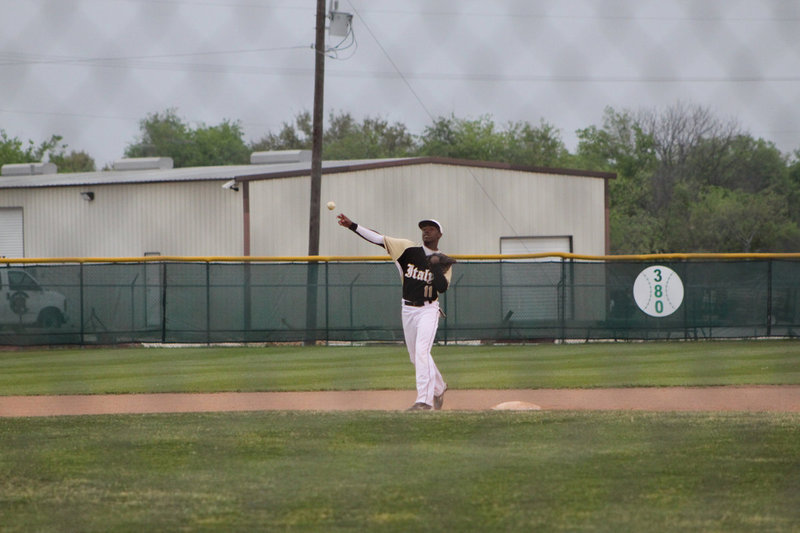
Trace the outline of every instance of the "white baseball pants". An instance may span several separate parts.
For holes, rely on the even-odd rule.
[[[439,318],[439,303],[435,301],[419,307],[402,304],[402,318],[405,340],[411,362],[415,365],[417,396],[416,401],[432,406],[434,396],[443,394],[445,389],[445,383],[431,355],[431,351],[438,328]]]

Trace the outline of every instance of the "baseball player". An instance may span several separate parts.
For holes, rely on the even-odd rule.
[[[384,247],[398,268],[402,279],[402,320],[405,340],[411,361],[415,365],[417,399],[409,411],[441,409],[447,387],[431,355],[431,350],[437,331],[440,312],[438,295],[447,290],[452,274],[450,266],[456,261],[438,252],[438,243],[442,235],[441,223],[431,219],[421,220],[418,225],[422,232],[422,246],[407,240],[385,236],[355,223],[343,214],[338,214],[338,223],[342,226],[348,228],[369,242]]]

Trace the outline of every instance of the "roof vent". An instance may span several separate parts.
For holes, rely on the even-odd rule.
[[[40,175],[47,174],[57,174],[57,166],[52,163],[33,162],[35,163],[6,164],[2,165],[2,169],[0,171],[0,175],[5,176]]]
[[[113,170],[146,170],[169,169],[173,169],[173,159],[169,157],[146,157],[142,158],[125,158],[114,161],[113,166]]]
[[[284,150],[282,151],[276,151],[254,152],[251,154],[250,161],[251,164],[265,164],[292,163],[307,162],[311,161],[311,150]]]

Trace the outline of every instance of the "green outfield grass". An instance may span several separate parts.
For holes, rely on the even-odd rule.
[[[278,347],[128,348],[99,348],[7,351],[0,353],[0,395],[177,392],[414,389],[413,371],[404,346]],[[503,346],[438,346],[433,349],[439,367],[452,388],[547,388],[759,384],[800,384],[800,341],[712,341],[702,342],[604,343],[590,344]]]
[[[257,531],[395,531],[399,532],[506,531],[800,531],[800,414],[752,413],[536,412],[364,412],[284,412],[101,416],[37,418],[0,418],[0,532]],[[0,395],[201,391],[412,389],[412,368],[402,346],[356,347],[178,348],[63,349],[0,351]],[[753,384],[797,384],[800,380],[800,341],[754,341],[505,346],[436,346],[435,358],[453,388],[585,387]]]
[[[118,531],[394,531],[398,532],[509,531],[797,531],[800,526],[800,416],[775,414],[533,413],[275,413],[69,417],[49,419],[0,419],[0,531],[54,531],[109,532]]]

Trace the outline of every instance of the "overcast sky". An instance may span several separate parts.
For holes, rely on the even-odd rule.
[[[487,114],[500,126],[510,121],[547,122],[558,128],[571,151],[575,148],[575,129],[601,124],[606,106],[619,110],[663,109],[680,101],[709,107],[721,120],[734,119],[750,134],[772,141],[787,155],[800,147],[800,1],[792,0],[339,0],[339,10],[352,13],[355,42],[326,60],[325,109],[350,112],[359,120],[367,115],[404,124],[417,135],[439,115],[474,119]],[[139,121],[148,114],[173,108],[191,125],[215,125],[226,119],[241,121],[249,143],[313,107],[315,0],[0,0],[4,31],[0,32],[0,127],[11,137],[41,142],[53,134],[61,134],[71,150],[87,151],[100,167],[116,159],[139,134]],[[327,38],[333,46],[340,38]]]

